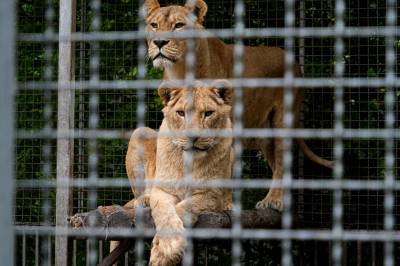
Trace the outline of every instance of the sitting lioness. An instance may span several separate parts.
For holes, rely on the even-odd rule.
[[[197,0],[195,5],[192,9],[188,3],[184,6],[173,5],[162,8],[157,0],[145,0],[145,7],[147,12],[146,21],[146,31],[155,33],[155,38],[148,38],[148,53],[153,62],[154,67],[164,68],[164,80],[184,79],[186,74],[186,65],[185,58],[187,50],[186,39],[169,39],[157,37],[157,33],[176,31],[184,31],[189,23],[197,30],[203,30],[203,23],[207,10],[207,4],[202,0]],[[282,88],[255,88],[243,90],[243,102],[244,106],[243,119],[244,128],[264,128],[268,127],[279,128],[284,128],[283,119],[284,109]],[[195,42],[195,58],[194,73],[196,79],[207,79],[232,78],[234,61],[233,45],[228,45],[216,38],[197,38]],[[279,48],[261,46],[259,47],[245,47],[243,58],[244,67],[243,78],[249,78],[284,77],[284,51]],[[244,148],[253,149],[260,149],[272,170],[273,174],[272,178],[278,185],[283,175],[283,142],[282,138],[269,139],[260,138],[256,139],[243,139]],[[283,209],[283,190],[279,185],[271,188],[265,198],[256,204],[257,209],[270,207],[280,211]],[[303,140],[299,139],[298,142],[301,149],[311,160],[327,167],[333,167],[333,161],[325,160],[314,154],[308,147]],[[294,117],[294,125],[298,126],[299,114],[303,97],[301,89],[293,89],[294,103],[293,107]],[[293,71],[295,77],[301,76],[301,71],[299,65],[295,63]],[[190,16],[190,12],[197,13],[197,16]],[[193,12],[193,8],[197,8],[197,12]],[[148,160],[155,157],[151,156]]]
[[[140,171],[144,170],[144,176],[146,180],[169,181],[170,183],[166,185],[156,183],[150,190],[148,186],[144,192],[132,187],[136,199],[126,205],[150,204],[152,214],[156,227],[157,233],[153,240],[150,262],[151,265],[172,265],[180,260],[187,242],[182,234],[184,229],[184,219],[185,213],[190,212],[190,220],[193,224],[200,213],[207,211],[221,211],[231,209],[232,203],[232,194],[230,189],[202,187],[191,188],[187,187],[170,185],[177,181],[185,181],[185,168],[184,157],[191,155],[193,161],[189,161],[189,173],[192,180],[197,182],[231,178],[231,174],[233,158],[232,137],[197,137],[189,138],[183,134],[179,134],[180,130],[203,131],[208,129],[217,130],[225,130],[229,134],[232,128],[231,116],[233,91],[228,82],[219,79],[209,86],[197,82],[192,89],[180,88],[168,82],[161,85],[158,92],[164,104],[163,112],[164,118],[159,130],[160,136],[155,140],[157,134],[154,130],[147,128],[142,128],[135,130],[131,138],[126,159],[127,172],[130,180],[137,181],[140,175]],[[149,160],[154,154],[156,158]]]

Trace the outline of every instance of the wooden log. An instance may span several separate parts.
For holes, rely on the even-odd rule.
[[[135,208],[124,207],[117,205],[113,205],[104,207],[100,206],[95,210],[84,213],[78,213],[68,218],[68,220],[72,227],[78,230],[89,227],[116,228],[130,228],[135,226],[136,212]],[[243,228],[279,228],[281,224],[281,213],[272,209],[267,209],[263,210],[242,210],[240,219]],[[193,228],[230,228],[232,225],[232,211],[224,211],[222,212],[212,212],[204,213],[199,216],[198,220]],[[132,244],[132,239],[120,239],[108,236],[105,234],[103,239],[114,240],[120,240],[119,246],[110,253],[99,265],[102,266],[112,266],[124,253],[128,251]],[[151,213],[150,208],[144,208],[142,211],[142,226],[145,228],[155,228]]]
[[[136,211],[134,208],[124,207],[117,205],[110,206],[100,206],[95,210],[84,213],[78,213],[68,218],[69,222],[73,228],[98,227],[110,228],[121,227],[125,227],[127,228],[135,226]],[[263,210],[242,210],[240,219],[243,228],[276,228],[280,227],[281,221],[281,213],[272,209],[267,209]],[[194,228],[230,228],[232,225],[232,211],[224,211],[222,212],[212,212],[204,213],[199,216],[198,220],[194,226]],[[143,215],[142,219],[143,227],[148,228],[155,228],[150,208],[144,208],[142,215]]]

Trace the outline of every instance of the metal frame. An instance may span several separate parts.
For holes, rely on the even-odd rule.
[[[58,78],[59,84],[58,91],[58,123],[57,132],[74,128],[74,99],[75,95],[71,81],[74,81],[74,53],[75,55],[74,45],[71,40],[60,40],[59,45]],[[73,166],[74,144],[74,139],[57,137],[57,180],[66,182],[68,183],[73,176]],[[68,185],[63,187],[57,187],[56,204],[56,229],[60,228],[64,228],[68,226],[67,217],[72,214],[72,194]],[[76,11],[76,0],[60,0],[60,6],[59,31],[60,35],[69,36],[75,31]],[[68,265],[68,235],[57,235],[55,242],[55,265]]]
[[[183,260],[183,265],[191,265],[193,257],[193,238],[207,239],[211,233],[215,238],[232,239],[232,265],[239,265],[243,239],[282,239],[282,265],[293,265],[291,250],[293,240],[321,240],[332,241],[332,251],[333,265],[341,265],[344,251],[343,241],[377,241],[385,243],[384,266],[394,265],[394,242],[400,242],[400,237],[395,228],[394,206],[394,193],[400,192],[400,184],[394,176],[395,161],[394,144],[400,137],[400,131],[395,129],[394,105],[396,100],[394,92],[400,85],[400,80],[396,74],[396,56],[394,43],[400,37],[395,0],[387,0],[386,26],[362,27],[345,26],[345,0],[336,0],[334,26],[318,28],[304,28],[304,4],[301,0],[300,27],[295,26],[295,0],[285,0],[285,29],[249,29],[244,27],[243,17],[245,5],[243,0],[235,0],[235,15],[234,28],[209,30],[204,34],[192,29],[180,34],[165,34],[166,37],[189,38],[189,52],[186,59],[188,65],[193,65],[193,43],[190,38],[213,36],[235,39],[235,57],[234,78],[229,81],[235,86],[236,99],[234,137],[285,137],[284,176],[282,186],[288,192],[292,189],[328,189],[333,191],[332,230],[292,229],[292,194],[285,192],[285,207],[282,218],[282,230],[241,228],[239,217],[241,210],[240,189],[267,187],[273,185],[270,179],[242,180],[241,141],[235,142],[236,161],[232,180],[222,182],[196,183],[191,180],[190,169],[191,158],[186,163],[185,180],[172,185],[191,186],[230,187],[234,189],[233,228],[214,230],[189,228],[185,233],[189,240],[189,248]],[[37,234],[41,236],[55,235],[55,265],[69,265],[68,252],[68,237],[82,235],[68,229],[66,217],[71,214],[71,188],[89,188],[89,204],[92,209],[96,206],[97,188],[131,186],[127,179],[99,178],[97,171],[98,155],[96,144],[98,139],[129,138],[131,131],[98,129],[98,91],[105,89],[136,89],[139,102],[137,108],[138,126],[144,126],[145,105],[143,89],[149,87],[157,88],[159,81],[146,81],[144,24],[140,22],[138,31],[116,32],[100,32],[100,0],[90,1],[93,11],[92,32],[75,32],[76,0],[60,0],[59,34],[53,32],[20,34],[16,37],[18,42],[59,44],[58,81],[22,82],[18,84],[20,88],[30,90],[43,89],[48,92],[58,91],[58,130],[47,128],[33,132],[20,130],[14,133],[13,96],[15,85],[13,56],[14,37],[14,11],[12,1],[2,1],[0,5],[0,26],[7,37],[0,39],[0,47],[4,47],[0,56],[0,81],[6,85],[0,109],[5,118],[3,120],[0,157],[4,177],[0,191],[0,214],[0,230],[9,244],[0,249],[0,257],[6,265],[13,265],[13,235]],[[14,190],[12,145],[14,136],[21,139],[57,139],[57,180],[16,180],[17,188],[57,188],[57,203],[56,227],[49,225],[40,226],[12,225],[12,194]],[[244,129],[242,124],[241,87],[256,88],[261,86],[272,87],[283,86],[285,93],[285,125],[288,129]],[[293,180],[290,172],[292,161],[290,150],[292,139],[297,137],[308,138],[334,138],[334,155],[336,162],[332,180]],[[292,104],[291,89],[297,87],[317,88],[322,86],[334,88],[335,102],[333,129],[290,129],[293,116],[289,110]],[[243,38],[282,37],[285,41],[285,74],[283,78],[269,79],[242,79]],[[345,109],[343,96],[346,88],[363,86],[378,88],[386,87],[385,106],[386,112],[384,129],[350,129],[344,127],[343,116]],[[343,140],[378,138],[385,140],[385,180],[367,180],[343,179]],[[385,38],[386,69],[385,78],[354,78],[344,77],[344,38],[355,36],[362,37],[378,36]],[[384,230],[369,231],[344,230],[343,225],[343,190],[364,190],[385,191]],[[308,37],[335,37],[335,74],[333,78],[294,78],[291,69],[294,62],[295,39],[299,38],[300,50],[300,60],[304,60],[304,40]],[[138,79],[133,81],[99,80],[99,41],[127,41],[132,40],[139,41],[138,58]],[[90,42],[92,53],[90,60],[90,80],[74,81],[74,42]],[[89,143],[89,179],[73,179],[74,139],[87,139]],[[74,129],[75,88],[89,92],[89,129]],[[139,211],[137,228],[130,230],[125,229],[109,230],[111,235],[137,238],[136,253],[139,265],[143,265],[144,237],[153,236],[154,230],[140,228],[141,215]],[[97,251],[94,237],[104,235],[103,229],[89,229],[84,235],[92,238],[88,241],[88,264],[94,265],[102,254]],[[186,79],[177,81],[182,84],[194,84],[193,68],[189,68]],[[213,132],[185,132],[189,135],[212,135],[225,136],[227,131]],[[143,187],[144,182],[139,180],[135,185]]]
[[[0,90],[0,112],[2,116],[0,123],[0,163],[1,167],[0,204],[0,234],[2,237],[2,243],[0,249],[0,260],[3,265],[14,265],[14,243],[13,210],[14,186],[14,110],[14,95],[16,87],[15,76],[15,56],[14,52],[15,46],[15,10],[14,1],[10,0],[0,1],[0,45],[1,49],[0,56],[0,82],[3,86]]]

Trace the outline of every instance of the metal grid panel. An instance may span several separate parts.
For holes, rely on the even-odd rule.
[[[358,32],[359,27],[377,27],[399,25],[395,15],[398,7],[394,1],[365,2],[361,1],[260,1],[207,1],[209,11],[205,26],[228,42],[240,44],[280,46],[293,53],[303,64],[306,86],[306,99],[303,110],[305,128],[316,129],[299,133],[307,137],[321,129],[328,129],[323,138],[307,141],[315,152],[327,158],[335,154],[336,159],[342,158],[344,174],[339,165],[333,173],[295,155],[292,166],[287,165],[286,184],[294,186],[286,200],[293,207],[285,209],[283,228],[290,229],[292,214],[301,218],[301,228],[311,229],[303,232],[264,230],[241,230],[237,224],[236,231],[222,231],[221,238],[236,237],[233,243],[221,241],[217,246],[203,240],[193,246],[194,257],[188,252],[183,264],[191,264],[193,257],[198,263],[225,264],[256,264],[268,262],[275,264],[319,264],[333,261],[335,265],[365,262],[364,254],[370,254],[373,263],[391,265],[400,260],[392,255],[397,253],[390,241],[398,241],[392,232],[391,213],[399,214],[397,185],[392,179],[398,175],[398,133],[383,129],[398,128],[399,118],[397,67],[398,27],[393,34],[368,28]],[[74,110],[74,129],[96,129],[89,139],[74,135],[74,178],[89,178],[88,186],[73,189],[73,212],[84,211],[99,205],[124,204],[131,196],[128,182],[121,184],[121,179],[125,179],[124,163],[127,141],[120,138],[120,131],[128,132],[139,124],[158,129],[162,117],[159,111],[161,104],[154,91],[155,83],[139,83],[145,79],[160,79],[162,74],[149,66],[143,71],[144,53],[137,49],[143,45],[144,36],[129,34],[141,29],[137,1],[82,1],[77,2],[77,30],[89,35],[76,35],[75,72],[76,80],[89,82],[76,87]],[[56,154],[56,135],[37,130],[57,127],[57,82],[57,75],[58,35],[51,35],[58,30],[58,1],[40,1],[34,4],[20,0],[18,4],[17,78],[20,83],[16,99],[16,123],[17,131],[16,150],[16,178],[25,180],[17,184],[14,222],[17,227],[17,264],[45,263],[54,260],[54,231],[46,231],[46,225],[55,225],[55,186],[45,187],[45,182],[22,186],[26,180],[54,180],[56,173],[56,158],[48,155]],[[243,151],[236,145],[237,157],[235,178],[242,177],[247,181],[249,177],[267,178],[272,176],[258,152]],[[86,261],[94,264],[107,250],[108,245],[91,243],[86,251],[84,242],[78,241],[75,245],[73,260],[78,266]],[[236,189],[235,198],[242,203],[236,210],[252,208],[265,194],[264,190],[256,190],[252,188]],[[349,179],[348,187],[332,186],[327,182],[315,189],[309,189],[300,182],[332,179]],[[379,129],[372,132],[370,137],[359,139],[356,132],[342,132],[341,127],[348,129]],[[378,188],[359,189],[364,180],[381,181]],[[92,182],[111,177],[110,186],[96,188]],[[311,30],[304,36],[299,32],[282,31],[285,27]],[[209,232],[193,230],[194,237],[207,238]],[[142,259],[148,258],[148,250],[142,255],[138,245],[135,254]],[[238,138],[244,135],[239,122],[235,130]],[[95,37],[99,42],[90,39],[91,33],[99,30],[101,34]],[[340,82],[342,77],[355,78],[357,82]],[[240,30],[242,21],[246,28],[261,29],[266,31]],[[357,230],[389,230],[377,234]],[[113,81],[132,80],[121,87]],[[236,57],[238,66],[241,57],[239,44]],[[290,70],[280,82],[284,84],[290,77]],[[37,231],[32,225],[42,225],[43,231]],[[146,111],[143,118],[138,115],[144,106]],[[253,38],[239,38],[244,34],[251,34]],[[130,255],[129,263],[135,262],[135,256]],[[261,136],[275,133],[262,131]],[[290,15],[295,15],[295,20],[290,22]],[[355,230],[346,234],[341,230]],[[95,17],[101,18],[96,26]],[[240,69],[235,76],[240,79]],[[222,28],[234,31],[218,31]],[[100,138],[101,132],[108,137]],[[134,234],[140,232],[120,232]]]

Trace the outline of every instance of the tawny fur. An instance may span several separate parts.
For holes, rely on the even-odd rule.
[[[243,89],[243,102],[244,106],[243,119],[243,127],[248,128],[264,128],[268,127],[279,128],[284,128],[283,119],[284,110],[283,101],[283,88],[256,88],[256,89]],[[194,73],[196,78],[212,79],[221,78],[232,78],[234,61],[233,45],[228,45],[216,38],[200,38],[195,40],[195,60]],[[151,32],[183,31],[187,26],[182,26],[182,22],[186,25],[193,24],[195,29],[199,30],[203,29],[202,23],[207,11],[207,4],[201,0],[197,0],[195,5],[198,9],[196,21],[191,21],[190,10],[187,5],[183,6],[174,5],[170,6],[153,8],[146,18],[146,30]],[[278,78],[284,76],[284,51],[280,48],[261,46],[257,47],[245,47],[243,57],[244,69],[243,78]],[[153,39],[148,38],[148,50],[149,56],[153,61],[154,66],[164,68],[164,80],[184,79],[186,74],[185,56],[187,49],[186,39],[168,39],[166,44],[160,48],[156,44],[157,38]],[[283,138],[267,139],[243,139],[245,148],[252,149],[260,149],[272,170],[273,174],[272,178],[278,185],[283,175]],[[271,207],[278,210],[283,210],[283,190],[278,187],[272,187],[264,199],[256,204],[257,209]],[[298,140],[301,148],[308,158],[327,167],[333,167],[333,162],[321,158],[313,153],[308,147],[303,140]],[[294,126],[298,126],[299,114],[303,97],[301,89],[293,89],[294,102],[292,110],[294,114]],[[301,71],[299,66],[296,62],[292,70],[295,77],[301,76]]]
[[[163,101],[165,106],[163,110],[164,118],[159,131],[162,137],[155,138],[157,133],[153,130],[148,128],[141,128],[134,131],[130,141],[126,159],[126,167],[128,176],[131,181],[137,181],[140,176],[158,181],[166,181],[172,183],[184,180],[184,156],[192,155],[193,159],[190,171],[192,180],[197,182],[231,178],[233,156],[232,137],[202,137],[191,139],[183,135],[171,137],[162,136],[170,132],[175,133],[184,130],[190,130],[194,131],[211,129],[216,130],[224,129],[229,132],[232,128],[231,115],[233,90],[226,87],[230,85],[223,81],[217,81],[209,86],[197,83],[194,89],[186,89],[162,85],[159,90],[159,94]],[[135,206],[149,204],[152,210],[152,214],[156,227],[157,233],[153,240],[150,262],[151,265],[172,265],[180,261],[187,242],[183,236],[185,214],[190,213],[190,224],[194,223],[200,213],[208,211],[219,211],[231,209],[232,203],[232,194],[230,189],[201,187],[190,189],[186,187],[154,185],[156,186],[142,190],[132,187],[135,199],[125,205]],[[191,97],[192,104],[188,104]]]
[[[243,89],[243,102],[244,106],[243,119],[243,127],[248,128],[264,128],[268,127],[283,128],[283,95],[282,88]],[[195,21],[190,21],[192,8],[187,4],[183,6],[174,5],[161,8],[158,0],[145,0],[145,7],[147,12],[146,23],[146,31],[152,32],[184,31],[188,24],[192,24],[196,30],[203,30],[202,24],[207,11],[207,4],[201,0],[195,2],[197,17]],[[216,38],[195,39],[195,60],[194,73],[196,78],[207,79],[232,78],[234,61],[233,47]],[[260,46],[261,47],[245,47],[243,59],[244,67],[243,78],[278,78],[284,76],[284,51],[280,48]],[[148,38],[148,53],[155,67],[164,68],[164,80],[184,79],[186,74],[185,58],[187,50],[186,41],[181,39],[167,39],[168,43],[160,48],[154,43],[155,39]],[[281,138],[271,139],[260,139],[243,139],[244,147],[248,149],[260,149],[273,172],[272,178],[279,184],[283,174],[283,142]],[[145,177],[150,179],[155,177],[147,167],[155,164],[156,156],[155,148],[157,145],[156,140],[146,140],[144,157],[138,158],[136,144],[142,142],[134,137],[130,142],[126,160],[128,175],[131,181],[138,177],[132,167],[138,163],[144,163],[146,172]],[[270,189],[266,197],[256,204],[257,209],[271,207],[278,210],[282,210],[283,189],[275,187]],[[302,151],[313,161],[327,167],[332,167],[334,162],[323,159],[313,153],[302,139],[298,139],[299,145]],[[299,115],[303,98],[302,90],[296,88],[293,92],[294,100],[293,108],[294,118],[294,127],[299,125]],[[142,194],[138,195],[137,191],[133,189],[136,199],[126,205],[148,204],[149,187]],[[302,75],[298,64],[294,64],[293,73],[296,78]],[[160,242],[155,237],[154,245],[160,248]],[[152,129],[139,129],[148,133]],[[176,244],[171,242],[167,249]],[[161,198],[164,192],[159,191]],[[180,225],[179,220],[175,220]]]

